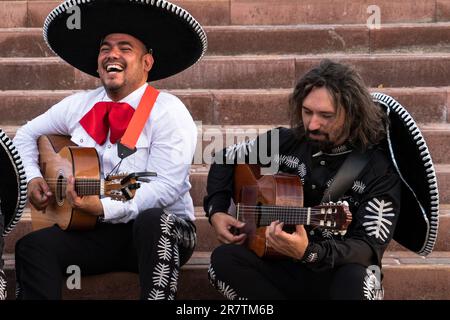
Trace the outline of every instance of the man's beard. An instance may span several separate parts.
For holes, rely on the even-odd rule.
[[[307,141],[311,144],[314,149],[316,149],[327,152],[327,151],[331,151],[334,147],[334,143],[329,139],[329,135],[325,133],[323,133],[318,130],[314,130],[312,131],[306,130],[305,135],[307,139]],[[321,135],[326,139],[322,140],[316,140],[312,138],[311,139],[311,134],[317,135]]]
[[[102,84],[106,91],[114,93],[119,91],[123,86],[124,88],[124,82],[118,83],[106,83],[102,78],[101,80]]]

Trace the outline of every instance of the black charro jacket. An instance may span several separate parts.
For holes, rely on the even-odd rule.
[[[376,265],[380,267],[383,254],[392,238],[400,208],[400,198],[401,182],[390,161],[386,151],[381,146],[370,148],[370,161],[355,180],[351,189],[347,190],[340,200],[348,202],[352,217],[352,221],[344,235],[334,234],[325,229],[317,228],[307,228],[310,243],[301,261],[314,270],[321,271],[351,263],[357,263],[365,266]],[[231,146],[216,154],[208,176],[207,187],[207,195],[204,199],[204,209],[209,219],[215,212],[228,212],[233,194],[234,163],[257,163],[263,167],[269,167],[276,171],[297,174],[303,182],[304,207],[312,207],[320,204],[325,190],[329,186],[341,165],[352,150],[345,145],[336,148],[326,153],[316,149],[304,139],[297,138],[291,129],[276,128],[248,142]]]

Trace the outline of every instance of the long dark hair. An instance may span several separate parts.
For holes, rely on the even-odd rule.
[[[348,137],[347,142],[354,146],[364,150],[370,146],[380,143],[386,135],[386,131],[385,127],[388,120],[384,111],[374,103],[371,96],[360,75],[353,69],[349,66],[326,59],[322,61],[319,65],[308,72],[298,81],[290,98],[290,116],[291,126],[296,134],[299,138],[303,137],[305,133],[301,110],[305,97],[315,88],[325,87],[333,98],[333,102],[336,107],[336,112],[345,111],[345,123],[342,129],[342,134]]]

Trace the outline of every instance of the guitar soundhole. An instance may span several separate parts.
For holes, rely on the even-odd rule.
[[[65,179],[63,175],[61,174],[59,174],[57,178],[55,190],[55,199],[58,206],[62,206],[64,204],[65,184]]]

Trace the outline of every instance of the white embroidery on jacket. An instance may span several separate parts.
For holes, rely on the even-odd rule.
[[[381,201],[376,198],[372,199],[374,200],[368,202],[368,205],[364,208],[370,213],[363,216],[365,220],[370,220],[363,223],[365,229],[369,236],[372,236],[383,241],[387,240],[390,233],[388,226],[392,226],[392,222],[386,218],[389,217],[393,217],[396,215],[391,211],[393,211],[392,202],[386,202],[382,199]]]
[[[304,163],[300,163],[298,167],[298,174],[302,179],[306,176],[307,172],[306,165]]]
[[[236,153],[239,159],[240,158],[247,155],[251,152],[254,145],[257,139],[253,139],[248,141],[243,141],[239,143],[230,146],[226,148],[226,155],[225,153],[226,158],[230,160],[230,161],[234,161],[236,157]]]
[[[352,190],[360,194],[362,194],[364,191],[366,187],[366,186],[362,181],[356,180],[353,185]]]

